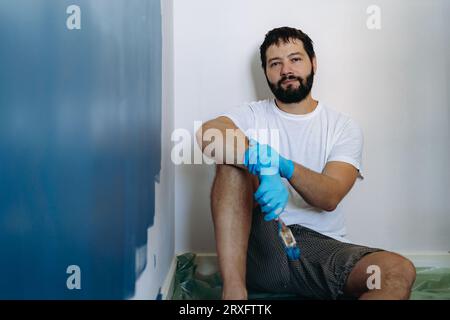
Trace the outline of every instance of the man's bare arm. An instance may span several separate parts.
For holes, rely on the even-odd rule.
[[[289,182],[294,188],[305,200],[309,204],[327,211],[333,211],[344,197],[350,190],[354,184],[358,174],[357,168],[347,163],[336,161],[332,161],[327,163],[322,173],[315,172],[299,164],[294,163],[294,173]]]
[[[332,161],[327,163],[322,173],[315,172],[297,163],[294,163],[294,172],[289,181],[296,191],[312,206],[328,211],[333,211],[353,186],[358,174],[357,168],[347,163],[336,161]],[[220,164],[230,164],[246,170],[246,167],[242,164],[245,150],[248,148],[248,140],[245,135],[234,123],[231,119],[222,116],[204,123],[200,129],[196,133],[197,142],[203,153]],[[223,141],[222,148],[222,152],[207,147],[220,136]]]
[[[248,147],[248,140],[245,135],[234,123],[229,117],[222,116],[204,123],[200,129],[196,133],[197,143],[204,154],[210,158],[215,160],[217,164],[227,164],[236,166],[243,169],[247,169],[243,164],[244,155],[245,151]],[[215,149],[208,147],[214,142],[215,144]]]

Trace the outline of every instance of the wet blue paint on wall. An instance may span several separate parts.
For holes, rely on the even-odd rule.
[[[154,224],[154,183],[160,169],[161,144],[161,20],[159,0],[101,0],[89,1],[7,0],[0,3],[0,298],[115,299],[127,298],[133,294],[136,275],[135,250],[147,242],[147,228]],[[81,30],[68,30],[66,26],[66,8],[73,3],[81,8]],[[78,265],[81,271],[81,289],[69,290],[66,285],[68,265]]]

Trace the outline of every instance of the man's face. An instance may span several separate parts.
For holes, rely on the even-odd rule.
[[[312,62],[304,49],[302,41],[296,39],[292,39],[286,43],[280,41],[278,45],[274,44],[267,49],[266,56],[266,77],[270,88],[277,99],[284,103],[298,103],[305,99],[311,91],[316,66],[315,57]]]

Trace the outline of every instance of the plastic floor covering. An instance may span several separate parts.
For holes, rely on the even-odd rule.
[[[202,276],[196,272],[197,265],[195,263],[196,254],[192,253],[186,253],[177,257],[177,266],[175,275],[174,288],[172,300],[217,300],[221,299],[222,284],[219,272],[206,276]],[[450,300],[450,268],[417,268],[417,275],[410,300]],[[285,295],[257,292],[249,292],[249,300],[262,300],[266,299],[275,300],[279,299],[283,300],[300,299],[302,298],[292,295]]]

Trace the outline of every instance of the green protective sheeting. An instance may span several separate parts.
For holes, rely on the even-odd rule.
[[[196,254],[192,253],[186,253],[177,257],[177,265],[174,284],[174,288],[172,300],[217,300],[221,299],[222,283],[219,272],[206,276],[202,276],[195,272],[197,267],[195,263]],[[450,268],[417,268],[417,275],[411,296],[411,300],[450,300]],[[269,299],[273,300],[280,299],[285,300],[298,299],[298,297],[291,295],[285,295],[255,292],[249,292],[249,300]]]
[[[416,273],[416,280],[413,287],[413,291],[411,296],[411,300],[450,300],[450,268],[417,268]]]
[[[208,277],[199,277],[196,273],[195,254],[191,253],[186,253],[177,257],[177,265],[174,284],[173,300],[217,300],[221,299],[222,282],[219,273],[215,273]]]

